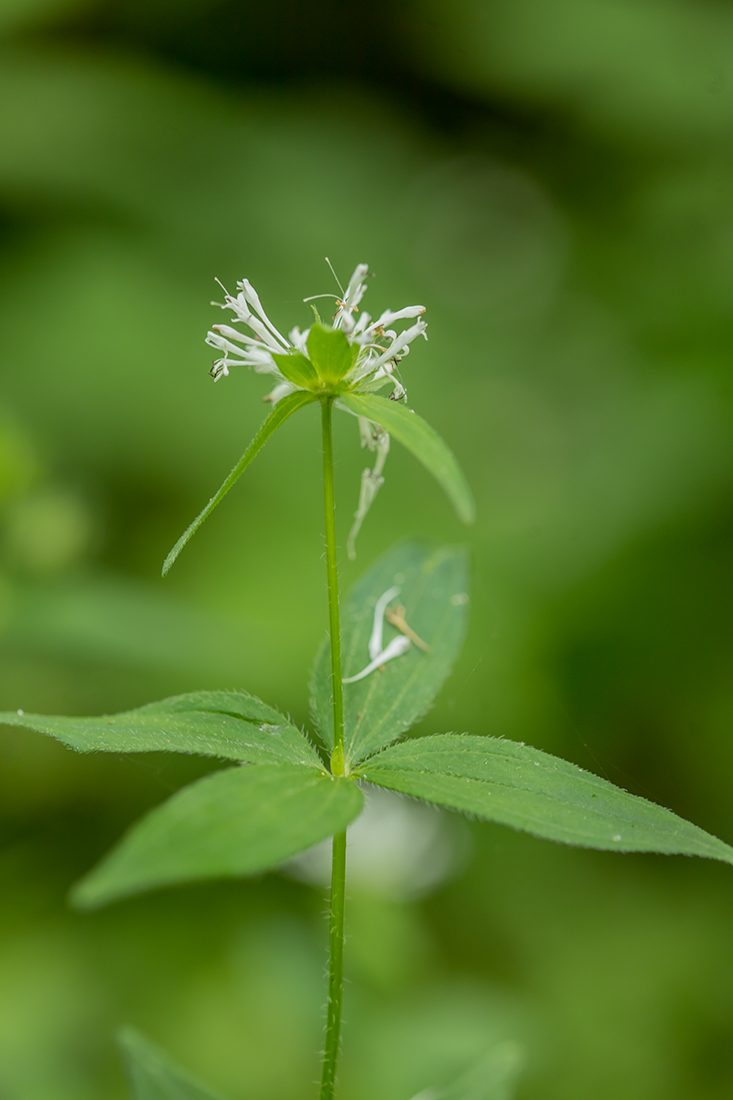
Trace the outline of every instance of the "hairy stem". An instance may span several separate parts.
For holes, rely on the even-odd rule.
[[[332,423],[332,397],[324,397],[321,402],[322,418],[324,496],[328,591],[334,745],[331,757],[331,770],[335,776],[345,775],[344,739],[344,716],[335,517]],[[346,832],[333,837],[330,906],[328,1004],[320,1100],[333,1100],[340,1041],[343,990],[344,919],[346,860]]]
[[[335,519],[334,476],[332,426],[332,397],[324,397],[321,403],[322,413],[323,465],[325,525],[329,613],[329,622],[333,719],[333,749],[330,766],[334,775],[344,775],[344,712],[341,658],[341,645]]]
[[[331,896],[330,894],[329,974],[327,1019],[321,1083],[320,1100],[333,1100],[340,1041],[343,989],[344,923],[346,856],[346,831],[333,837]]]

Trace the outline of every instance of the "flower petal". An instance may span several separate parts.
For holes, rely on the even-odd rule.
[[[404,654],[411,644],[410,639],[403,635],[397,635],[377,657],[370,662],[362,671],[354,676],[343,679],[343,684],[353,683],[362,679],[391,660]]]

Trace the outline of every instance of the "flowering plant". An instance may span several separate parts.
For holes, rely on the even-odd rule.
[[[285,339],[270,321],[254,288],[246,278],[237,284],[237,297],[226,292],[221,308],[233,311],[235,322],[249,327],[251,335],[226,324],[215,324],[205,338],[208,344],[224,354],[212,363],[211,373],[215,380],[228,376],[231,366],[244,366],[275,378],[276,386],[264,399],[274,405],[294,393],[330,394],[341,398],[338,406],[358,416],[362,447],[376,453],[375,466],[363,470],[359,501],[347,542],[348,555],[355,558],[355,539],[383,481],[383,468],[389,449],[389,434],[382,425],[349,405],[348,397],[373,394],[388,385],[392,387],[389,396],[396,401],[406,399],[406,390],[395,373],[415,337],[426,336],[427,324],[421,319],[426,307],[419,305],[385,311],[375,320],[365,311],[356,319],[366,288],[368,264],[357,264],[345,291],[339,286],[343,298],[337,298],[332,328],[324,327],[316,311],[316,324],[304,332],[295,326]],[[468,521],[472,510],[469,494],[454,475],[453,494],[460,514]],[[398,334],[391,326],[406,319],[416,322]],[[331,295],[317,295],[307,301]],[[301,405],[293,402],[293,410]]]
[[[215,379],[228,375],[230,366],[247,366],[275,377],[278,385],[266,399],[274,404],[283,397],[299,389],[315,392],[374,392],[391,382],[393,397],[405,397],[405,389],[394,375],[395,368],[409,351],[409,345],[419,335],[426,337],[426,323],[420,320],[398,335],[390,326],[398,321],[420,317],[426,310],[421,304],[396,311],[385,310],[375,322],[365,311],[355,320],[366,289],[368,264],[358,264],[341,299],[336,298],[337,307],[330,334],[316,314],[317,325],[303,333],[295,326],[286,340],[270,321],[255,290],[246,278],[237,284],[238,294],[234,297],[225,291],[225,302],[219,308],[232,310],[236,322],[251,328],[253,336],[227,325],[214,325],[205,340],[209,345],[225,354],[213,363],[211,373]],[[317,295],[309,301],[329,295]]]
[[[356,319],[366,288],[368,264],[358,264],[341,299],[337,297],[333,326],[325,326],[316,312],[316,323],[303,333],[295,326],[286,340],[269,319],[253,286],[245,279],[238,283],[236,297],[225,291],[225,303],[212,303],[233,312],[235,322],[249,327],[251,335],[224,323],[213,326],[205,341],[223,355],[212,363],[211,373],[215,380],[228,376],[231,367],[243,366],[273,377],[276,387],[264,398],[275,408],[222,486],[177,542],[162,567],[165,575],[188,540],[228,492],[270,436],[291,414],[321,398],[358,417],[362,447],[377,453],[374,467],[362,473],[359,502],[347,543],[348,555],[355,558],[355,540],[363,521],[383,481],[383,470],[390,443],[390,433],[414,453],[443,487],[464,523],[474,519],[473,496],[451,451],[431,427],[404,404],[406,391],[396,372],[416,336],[427,338],[422,305],[384,311],[375,322],[365,311]],[[390,325],[407,320],[416,322],[398,334]],[[376,392],[390,385],[390,402]]]
[[[279,425],[300,408],[318,401],[321,412],[329,634],[315,662],[310,692],[317,743],[277,710],[243,690],[193,692],[111,716],[74,718],[18,713],[0,714],[0,721],[44,732],[80,751],[196,753],[234,763],[187,786],[143,818],[72,891],[72,903],[89,910],[122,897],[171,884],[265,872],[320,841],[332,837],[328,997],[320,1099],[333,1100],[340,1044],[342,1008],[347,827],[360,813],[370,784],[564,843],[604,850],[679,853],[733,862],[733,848],[672,813],[560,759],[526,745],[491,736],[448,733],[400,739],[431,704],[461,647],[469,598],[467,558],[464,549],[403,542],[373,565],[347,598],[343,619],[339,595],[333,471],[332,409],[335,405],[359,417],[363,442],[379,454],[356,518],[358,525],[378,485],[390,434],[407,446],[441,483],[463,520],[474,516],[470,490],[451,452],[433,429],[404,405],[405,390],[395,371],[413,340],[426,332],[421,305],[383,313],[376,322],[357,310],[365,289],[366,265],[360,263],[338,302],[332,326],[317,321],[306,333],[293,328],[286,341],[269,321],[253,288],[245,279],[224,304],[253,335],[227,325],[215,325],[206,340],[224,354],[212,367],[216,379],[238,364],[275,377],[270,415],[225,482],[171,551],[164,572]],[[211,1100],[210,1095],[135,1032],[123,1037],[134,1099]],[[518,1066],[515,1053],[492,1051],[447,1092],[451,1100],[486,1100],[507,1095]],[[389,327],[398,321],[414,321],[400,333]],[[391,385],[391,401],[375,391]]]

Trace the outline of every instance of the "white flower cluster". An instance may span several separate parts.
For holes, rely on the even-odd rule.
[[[358,308],[367,287],[368,264],[358,264],[341,298],[335,296],[337,309],[333,318],[333,329],[342,332],[355,350],[353,365],[338,383],[337,392],[371,394],[389,384],[392,388],[389,396],[395,400],[405,399],[405,390],[395,371],[416,336],[426,337],[426,324],[421,318],[426,308],[420,305],[410,306],[397,311],[386,310],[375,320]],[[228,375],[231,366],[243,366],[274,377],[275,386],[265,399],[273,405],[296,390],[306,388],[285,377],[275,357],[299,355],[309,359],[308,341],[310,330],[291,329],[286,339],[270,321],[253,286],[245,279],[238,283],[236,297],[225,291],[225,303],[213,303],[234,313],[233,323],[247,326],[249,333],[225,324],[213,325],[205,341],[223,355],[212,363],[211,373],[215,380]],[[374,468],[363,470],[358,506],[347,542],[348,557],[355,558],[355,541],[364,519],[384,480],[383,469],[389,449],[389,436],[379,424],[358,416],[362,447],[376,453]],[[399,332],[391,326],[403,321],[415,321]]]
[[[409,351],[409,345],[419,335],[426,337],[426,323],[420,319],[399,333],[391,327],[397,322],[421,317],[425,310],[420,304],[395,311],[387,310],[373,322],[368,313],[362,311],[357,320],[359,305],[365,292],[368,264],[358,264],[341,299],[336,298],[337,310],[333,319],[333,328],[343,331],[350,343],[360,347],[353,366],[343,381],[345,391],[367,393],[374,392],[388,383],[392,384],[391,396],[397,399],[404,397],[404,388],[394,374],[395,367]],[[287,339],[271,323],[253,286],[246,279],[238,282],[236,298],[225,290],[225,303],[211,303],[234,312],[233,323],[248,326],[250,334],[226,324],[213,325],[205,341],[223,355],[212,363],[211,373],[215,380],[228,375],[231,366],[245,366],[273,376],[277,383],[266,399],[275,403],[300,387],[284,377],[273,356],[299,353],[308,358],[308,330],[292,329]]]

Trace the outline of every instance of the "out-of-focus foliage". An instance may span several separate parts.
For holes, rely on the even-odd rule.
[[[474,605],[466,650],[421,730],[503,734],[561,755],[675,811],[728,841],[733,840],[731,415],[733,23],[724,3],[578,0],[417,0],[356,13],[338,0],[257,4],[249,0],[90,0],[84,5],[13,0],[0,10],[0,358],[0,708],[71,714],[111,712],[193,688],[241,687],[288,706],[295,722],[307,721],[307,669],[325,627],[317,416],[306,411],[283,427],[162,583],[157,577],[166,552],[232,466],[263,418],[261,380],[248,374],[211,384],[204,342],[215,284],[249,277],[278,325],[308,324],[304,295],[334,290],[324,255],[345,275],[362,259],[377,273],[369,294],[373,310],[413,300],[428,305],[429,340],[403,363],[410,402],[452,446],[477,498]],[[733,1087],[733,998],[729,869],[675,859],[573,852],[485,825],[472,827],[473,849],[420,900],[406,901],[354,876],[343,1100],[406,1100],[428,1086],[450,1082],[491,1043],[519,1038],[531,1052],[521,1100],[723,1100]],[[91,917],[66,912],[64,893],[139,813],[206,769],[190,759],[76,757],[38,735],[3,729],[0,745],[0,809],[6,842],[0,860],[0,1092],[16,1100],[97,1100],[125,1095],[110,1033],[130,1020],[226,1096],[285,1100],[311,1094],[320,1037],[324,935],[320,891],[282,876],[131,901]],[[402,534],[459,542],[465,535],[441,494],[412,459],[394,447],[346,584]],[[345,540],[363,463],[354,422],[337,423],[339,518]]]
[[[165,1054],[133,1029],[123,1029],[118,1037],[126,1065],[132,1100],[214,1100],[211,1093],[192,1079],[186,1072],[172,1062]]]
[[[536,0],[461,0],[449,9],[438,0],[423,0],[417,4],[423,62],[449,82],[485,95],[504,92],[522,102],[540,104],[559,110],[592,131],[630,145],[636,140],[662,148],[690,145],[696,150],[711,137],[724,140],[729,133],[733,99],[729,70],[733,41],[733,15],[727,5],[710,0],[695,4],[690,0],[555,0],[551,4]]]

